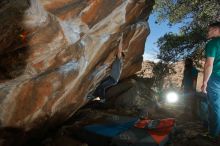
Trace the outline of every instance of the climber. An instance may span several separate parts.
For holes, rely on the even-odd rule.
[[[120,78],[121,73],[122,69],[122,66],[124,54],[123,55],[122,49],[120,46],[117,52],[116,58],[113,62],[111,69],[110,75],[102,81],[98,87],[96,89],[92,95],[94,97],[91,97],[92,96],[90,95],[89,95],[90,97],[87,97],[89,98],[99,97],[101,102],[105,102],[105,95],[106,89],[112,86],[117,84]]]

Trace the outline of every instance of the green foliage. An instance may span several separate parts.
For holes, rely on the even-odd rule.
[[[191,31],[191,32],[179,35],[178,34],[168,33],[166,34],[157,41],[158,46],[160,49],[160,53],[158,54],[158,58],[166,62],[175,62],[185,57],[189,57],[189,56],[193,55],[194,59],[199,58],[201,58],[202,52],[201,48],[204,46],[204,42],[206,41],[205,35],[205,31],[202,30],[198,28]]]
[[[165,77],[166,77],[171,74],[175,73],[175,70],[173,68],[173,64],[165,62],[159,61],[161,62],[159,62],[155,64],[154,64],[152,72],[153,72],[154,76],[154,85],[153,85],[158,91],[162,91],[164,83]]]
[[[218,19],[219,19],[219,17],[220,11],[219,13],[220,1],[218,0],[156,0],[155,8],[155,12],[157,12],[158,16],[158,21],[167,20],[169,20],[170,24],[174,24],[182,21],[189,18],[192,19],[192,23],[190,24],[197,24],[205,26],[206,25],[211,21]]]
[[[199,60],[202,56],[202,48],[204,47],[206,34],[207,25],[211,22],[215,21],[220,20],[220,10],[219,12],[220,4],[220,0],[156,0],[156,3],[154,11],[157,16],[159,24],[161,21],[168,20],[169,24],[171,25],[182,22],[185,24],[181,29],[180,33],[178,34],[169,33],[160,38],[157,43],[159,48],[160,48],[160,52],[158,56],[160,60],[166,61],[170,61],[174,62],[189,56],[194,58],[195,60]]]
[[[162,21],[168,21],[169,25],[180,23],[184,24],[180,29],[180,34],[168,33],[161,37],[157,42],[157,44],[160,50],[158,57],[162,61],[154,66],[153,71],[155,78],[155,87],[160,91],[163,87],[165,77],[166,77],[174,72],[173,68],[172,63],[178,61],[187,57],[192,57],[194,61],[198,64],[198,61],[202,58],[203,50],[206,39],[207,26],[210,22],[219,21],[220,19],[220,10],[219,12],[220,4],[220,0],[155,0],[156,2],[153,13],[157,15],[157,23],[160,23]]]

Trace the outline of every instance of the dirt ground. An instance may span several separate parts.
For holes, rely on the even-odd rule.
[[[175,118],[176,120],[176,131],[172,136],[171,142],[167,145],[172,146],[220,146],[220,144],[205,136],[203,136],[207,134],[207,129],[204,125],[202,121],[199,120],[199,119],[192,115],[190,110],[186,111],[187,112],[184,111],[185,105],[180,103],[171,104],[167,104],[163,103],[165,104],[161,104],[159,109],[154,111],[155,112],[150,113],[150,118],[154,119],[171,118]],[[136,115],[140,114],[134,111],[128,111],[120,110],[109,109],[101,112],[104,112],[116,114],[138,116]]]
[[[107,115],[113,117],[119,115],[136,117],[140,116],[140,111],[130,109],[130,110],[106,108],[105,104],[97,102],[95,102],[86,106],[80,110],[69,120],[60,127],[56,129],[51,130],[47,135],[47,136],[42,139],[31,140],[27,142],[24,146],[64,146],[91,146],[85,142],[77,140],[77,138],[73,136],[73,133],[79,132],[73,128],[79,126],[83,123],[84,124],[93,122],[102,121],[102,118]],[[207,137],[201,136],[208,132],[204,127],[202,122],[195,117],[190,115],[190,111],[184,113],[184,105],[180,103],[174,104],[160,104],[159,109],[150,111],[149,116],[150,119],[174,118],[176,119],[176,128],[175,133],[172,134],[172,138],[167,146],[220,146],[219,144],[212,140]],[[3,146],[4,140],[0,139],[0,146]],[[6,145],[9,146],[11,145]]]
[[[171,146],[220,146],[220,143],[217,142],[210,138],[206,136],[208,132],[208,128],[205,128],[204,123],[196,117],[192,115],[190,110],[186,111],[184,111],[185,105],[178,103],[177,103],[172,105],[173,104],[168,105],[168,104],[161,105],[161,108],[159,112],[155,113],[155,118],[163,118],[172,117],[176,119],[176,131],[173,135],[171,141],[168,145]]]
[[[166,104],[162,104],[159,109],[153,113],[150,113],[150,118],[154,119],[169,118],[175,118],[176,120],[176,130],[172,137],[171,141],[169,142],[168,146],[220,146],[220,144],[217,143],[203,136],[201,136],[208,132],[206,128],[205,129],[202,122],[195,118],[196,117],[191,116],[190,111],[188,113],[184,113],[184,105],[180,104],[176,104],[170,105]],[[90,122],[101,117],[106,114],[119,115],[134,116],[138,116],[139,113],[136,111],[128,110],[126,111],[122,109],[121,110],[117,109],[107,109],[103,108],[101,104],[97,103],[92,106],[93,108],[86,108],[81,110],[74,118],[75,121],[78,117],[78,119],[82,119],[77,122],[74,123],[76,124],[79,123],[84,120],[89,123]],[[75,125],[71,125],[71,119],[68,124],[60,129],[59,132],[63,134],[60,135],[70,135],[71,132],[72,134],[71,128]],[[46,146],[51,146],[48,142]],[[87,145],[87,144],[83,143],[82,146]],[[55,142],[52,139],[51,142]],[[97,109],[94,108],[95,106]],[[74,137],[70,137],[73,138],[74,140]],[[83,114],[83,119],[82,117]],[[59,138],[54,138],[57,139]]]

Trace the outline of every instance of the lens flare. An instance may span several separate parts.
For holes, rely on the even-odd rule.
[[[178,97],[177,93],[173,92],[171,92],[167,94],[166,98],[167,102],[172,103],[176,103],[178,101]]]

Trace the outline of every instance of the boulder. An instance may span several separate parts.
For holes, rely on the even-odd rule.
[[[128,110],[140,112],[140,114],[145,111],[151,113],[155,113],[155,109],[156,110],[158,105],[157,98],[156,98],[154,90],[152,89],[154,81],[153,78],[143,78],[134,76],[130,78],[123,80],[120,82],[115,86],[111,88],[107,91],[107,105],[110,107],[114,107],[115,109],[122,110]]]
[[[18,0],[5,0],[0,2],[0,34],[0,127],[7,127],[22,128],[28,130],[42,126],[54,126],[61,123],[74,114],[77,110],[88,102],[86,95],[97,87],[101,80],[108,76],[110,72],[111,65],[115,58],[115,54],[120,46],[123,50],[125,55],[122,75],[121,79],[127,78],[134,74],[141,69],[141,65],[143,58],[144,46],[146,38],[149,33],[149,27],[147,21],[155,1],[149,0]]]

